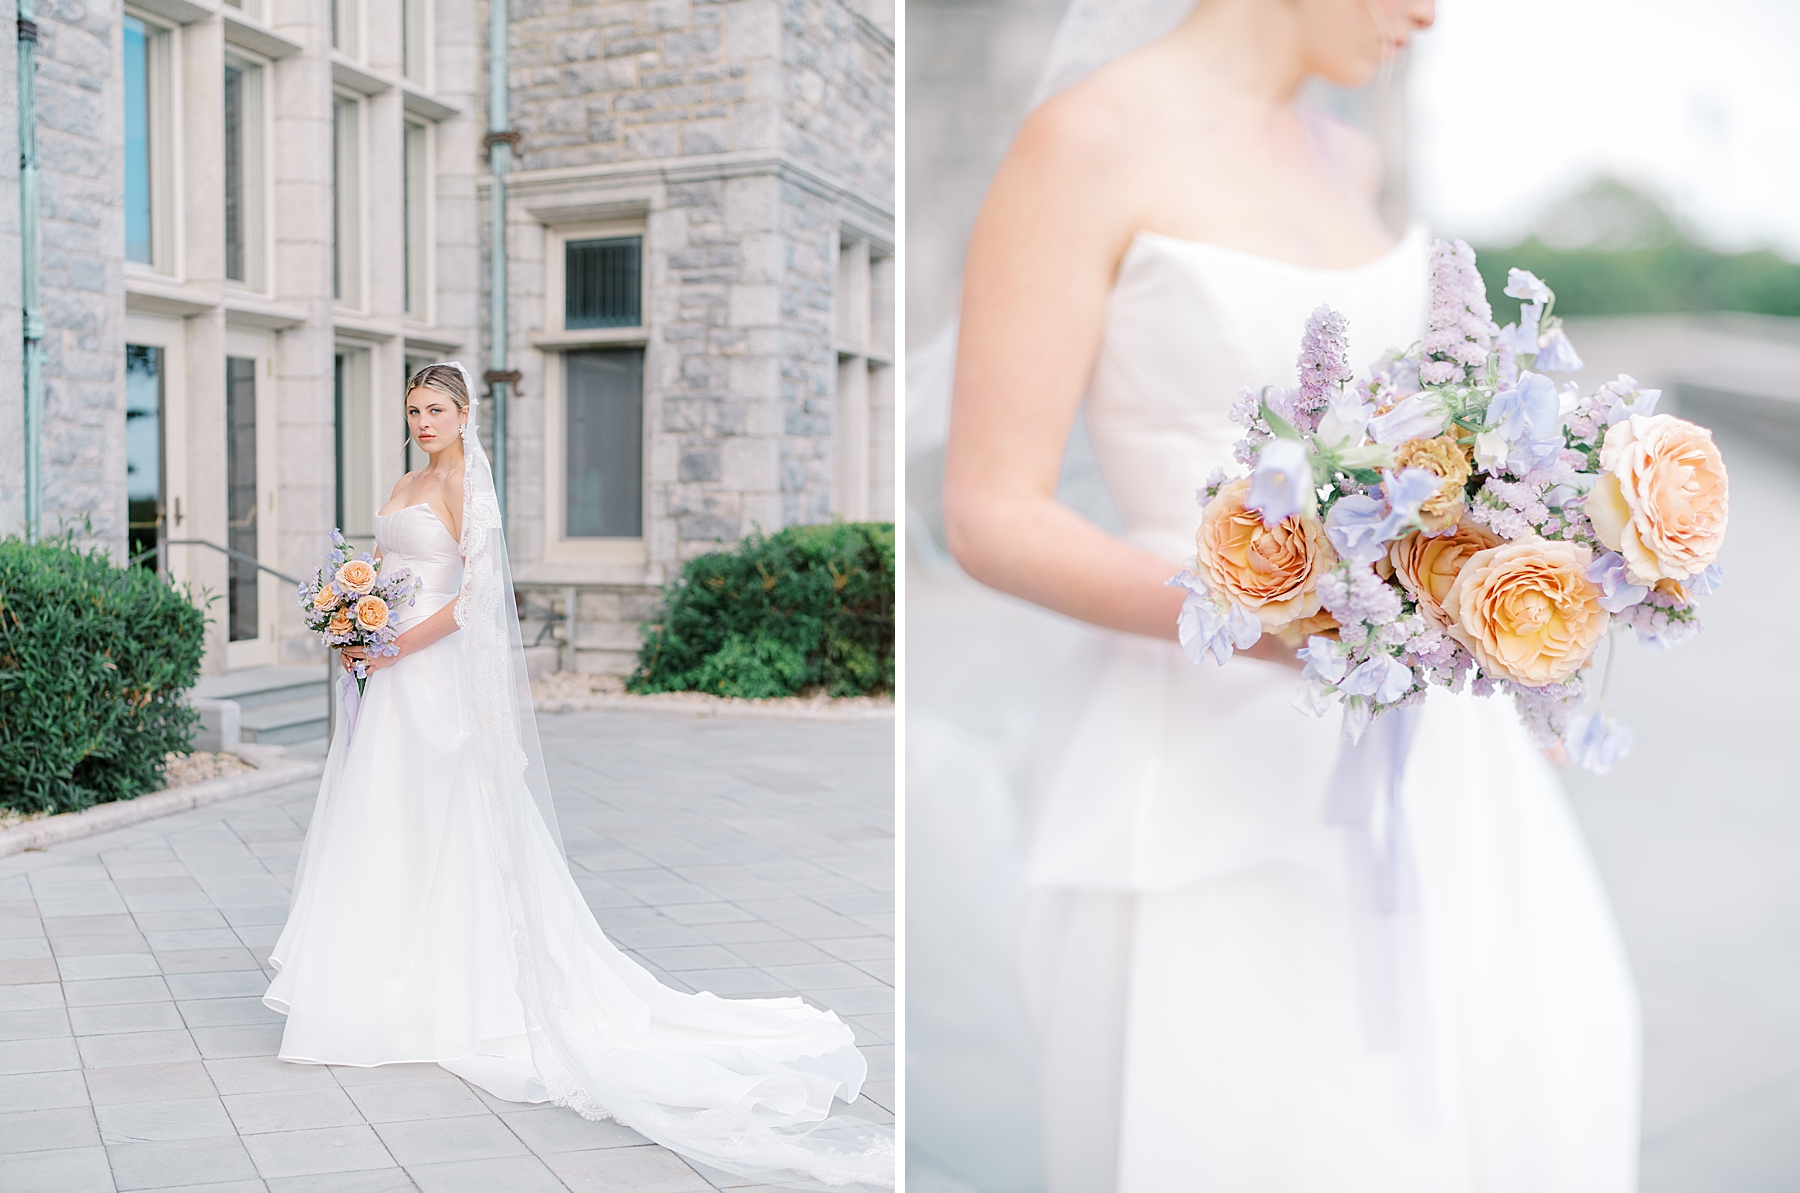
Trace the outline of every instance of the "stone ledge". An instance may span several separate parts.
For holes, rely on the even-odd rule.
[[[895,714],[893,702],[868,698],[783,698],[760,700],[736,699],[689,692],[642,695],[596,691],[588,694],[548,695],[534,699],[534,709],[541,714],[589,711],[630,711],[712,717],[830,721],[892,720]]]
[[[151,819],[321,775],[324,768],[323,760],[289,758],[284,747],[243,744],[231,750],[257,768],[252,772],[199,782],[33,821],[0,832],[0,858],[29,850],[40,850],[55,844],[121,828]]]

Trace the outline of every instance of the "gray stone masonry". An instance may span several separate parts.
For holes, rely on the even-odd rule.
[[[353,1068],[293,1065],[275,1059],[284,1019],[260,1003],[317,783],[312,780],[0,861],[0,1188],[26,1190],[201,1189],[250,1193],[449,1191],[711,1193],[743,1182],[693,1165],[613,1122],[587,1122],[568,1109],[500,1102],[432,1064]],[[539,722],[573,874],[608,936],[666,985],[732,996],[795,994],[836,1011],[851,1027],[871,1066],[863,1098],[844,1112],[892,1124],[894,1103],[893,723],[754,722],[630,712],[547,716]]]
[[[510,409],[509,537],[515,574],[533,606],[560,605],[564,585],[582,585],[577,647],[564,663],[587,670],[626,670],[637,644],[636,624],[683,562],[752,533],[829,520],[834,511],[838,252],[844,237],[866,239],[891,254],[894,129],[891,7],[831,0],[636,0],[620,3],[529,0],[513,7],[509,59],[512,123],[524,136],[510,187],[511,347],[524,381]],[[612,218],[643,221],[645,499],[642,562],[585,563],[555,542],[551,420],[563,365],[559,346],[533,351],[538,336],[555,331],[550,232]],[[892,444],[885,427],[871,441]]]
[[[17,87],[17,56],[11,44],[0,50],[0,428],[22,428],[23,411],[20,372],[22,357],[21,296],[17,283],[20,263],[19,178]],[[22,435],[0,433],[0,536],[18,532],[24,524]],[[17,0],[0,0],[0,22],[7,28],[16,28]]]
[[[122,84],[117,74],[119,11],[116,0],[52,0],[38,5],[37,96],[42,308],[47,329],[43,343],[44,413],[44,531],[49,534],[72,528],[83,541],[107,547],[120,558],[126,543],[125,458],[123,402],[123,208],[119,182],[123,172]],[[8,400],[16,411],[19,349],[9,344]],[[16,180],[1,203],[16,228],[18,206]],[[17,302],[17,249],[3,275]],[[0,102],[9,109],[8,122],[16,120],[16,82]],[[9,177],[16,179],[16,124],[3,149],[15,162]],[[15,57],[9,38],[5,56]]]

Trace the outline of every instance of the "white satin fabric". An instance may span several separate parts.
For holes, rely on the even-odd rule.
[[[500,808],[483,783],[499,770],[477,722],[468,633],[458,631],[370,676],[353,734],[346,736],[342,709],[298,868],[289,917],[270,960],[278,972],[263,1001],[288,1017],[279,1056],[288,1061],[362,1066],[433,1061],[509,1101],[567,1103],[589,1118],[612,1117],[703,1163],[763,1179],[814,1188],[892,1184],[892,1136],[846,1116],[828,1119],[834,1099],[855,1100],[867,1069],[846,1024],[796,998],[731,1000],[666,988],[608,941],[588,908],[535,801],[518,791]],[[403,629],[456,600],[465,587],[460,546],[427,505],[376,517],[384,567],[407,566],[422,581],[416,604],[395,611]]]
[[[1594,868],[1554,776],[1505,702],[1437,693],[1421,707],[1400,793],[1400,909],[1384,915],[1373,894],[1369,825],[1333,825],[1325,797],[1340,750],[1338,716],[1315,719],[1294,710],[1295,673],[1248,658],[1195,667],[1174,643],[1095,631],[1056,674],[1024,787],[1031,821],[1021,904],[1024,999],[1036,1029],[1047,1186],[1055,1193],[1214,1191],[1229,1193],[1626,1193],[1636,1185],[1639,1017],[1625,955]],[[1309,270],[1210,245],[1140,234],[1121,265],[1085,410],[1087,431],[1126,539],[1176,564],[1193,551],[1197,488],[1214,467],[1234,468],[1228,407],[1242,386],[1293,385],[1305,317],[1322,302],[1348,316],[1353,365],[1417,339],[1425,320],[1428,239],[1415,227],[1385,256],[1359,269]],[[952,785],[911,797],[924,809],[952,807],[963,797]],[[950,706],[915,715],[921,729],[960,718]],[[994,781],[964,760],[976,798]]]

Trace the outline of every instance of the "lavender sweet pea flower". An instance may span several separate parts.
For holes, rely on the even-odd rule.
[[[1339,499],[1328,513],[1325,524],[1327,537],[1340,557],[1362,564],[1372,563],[1387,553],[1382,532],[1389,516],[1387,504],[1365,494],[1352,494]]]
[[[1348,675],[1338,686],[1347,695],[1366,697],[1377,703],[1389,704],[1399,699],[1411,688],[1414,678],[1410,669],[1396,659],[1386,655],[1378,655],[1367,660]]]
[[[1296,710],[1316,717],[1323,716],[1340,697],[1320,681],[1303,679],[1295,698],[1293,706]]]
[[[1702,573],[1680,580],[1683,589],[1691,596],[1710,596],[1722,586],[1723,574],[1721,565],[1714,563],[1707,566]]]
[[[1608,551],[1596,558],[1586,570],[1587,578],[1601,588],[1602,594],[1599,604],[1610,613],[1618,613],[1641,602],[1649,591],[1648,587],[1629,583],[1628,566],[1622,556],[1616,552]]]
[[[1605,424],[1608,428],[1635,415],[1648,417],[1653,414],[1661,394],[1660,390],[1642,390],[1637,388],[1635,380],[1622,373],[1618,379],[1619,386],[1633,395],[1630,400],[1614,395],[1609,402],[1604,416]]]
[[[1235,649],[1247,649],[1258,641],[1262,632],[1261,620],[1242,607],[1235,605],[1222,609],[1205,584],[1188,568],[1167,581],[1166,586],[1186,589],[1186,594],[1178,618],[1178,636],[1186,656],[1197,666],[1210,652],[1221,667],[1227,662]]]
[[[1419,521],[1421,505],[1436,493],[1443,483],[1442,478],[1424,468],[1406,468],[1397,474],[1384,471],[1382,491],[1391,509],[1390,521],[1386,528],[1385,539],[1390,540],[1400,537],[1406,526]]]
[[[1321,418],[1315,434],[1317,440],[1330,446],[1353,445],[1360,444],[1368,423],[1376,409],[1373,403],[1367,401],[1354,389],[1340,389],[1331,394],[1327,409]]]
[[[1367,426],[1368,433],[1378,444],[1393,445],[1412,439],[1432,438],[1442,433],[1449,421],[1449,415],[1441,400],[1431,393],[1422,392],[1405,397],[1387,412],[1371,419]]]
[[[1344,701],[1343,730],[1343,737],[1353,744],[1358,742],[1372,720],[1373,710],[1371,703],[1365,698],[1356,697]]]
[[[1534,363],[1537,368],[1551,372],[1567,373],[1580,371],[1584,364],[1562,327],[1554,327],[1540,338]]]
[[[1338,652],[1336,643],[1327,638],[1315,635],[1309,637],[1307,646],[1295,653],[1307,663],[1301,677],[1306,680],[1317,680],[1333,686],[1341,683],[1347,671],[1348,663],[1347,657]]]
[[[1535,304],[1547,304],[1552,299],[1552,293],[1546,284],[1530,271],[1514,267],[1509,269],[1507,284],[1503,291],[1506,296],[1527,300]]]
[[[1245,508],[1261,512],[1265,526],[1272,526],[1311,507],[1313,476],[1308,452],[1302,443],[1287,439],[1273,439],[1264,444],[1260,451],[1245,504]]]
[[[1519,323],[1505,325],[1500,334],[1500,347],[1516,356],[1531,356],[1539,352],[1539,327],[1543,311],[1542,304],[1531,303],[1522,306]]]
[[[1597,709],[1587,716],[1572,718],[1565,740],[1571,759],[1583,769],[1596,774],[1605,774],[1632,749],[1635,739],[1633,731]]]
[[[1553,382],[1546,376],[1529,371],[1521,373],[1515,385],[1498,393],[1487,407],[1486,420],[1505,443],[1507,452],[1504,463],[1515,475],[1523,475],[1555,458],[1564,445],[1561,424],[1559,395]],[[1488,453],[1496,445],[1477,436],[1477,457]]]

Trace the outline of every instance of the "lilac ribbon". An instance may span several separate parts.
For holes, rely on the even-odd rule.
[[[341,693],[346,715],[345,742],[347,746],[354,730],[362,698],[354,675],[347,670],[341,677]]]
[[[1360,879],[1360,889],[1352,892],[1351,918],[1366,1046],[1373,1052],[1399,1054],[1408,1104],[1416,1121],[1428,1130],[1437,1126],[1427,969],[1415,871],[1401,795],[1406,766],[1418,722],[1417,705],[1390,710],[1375,719],[1357,743],[1343,744],[1327,792],[1325,820],[1346,830],[1353,881]]]

